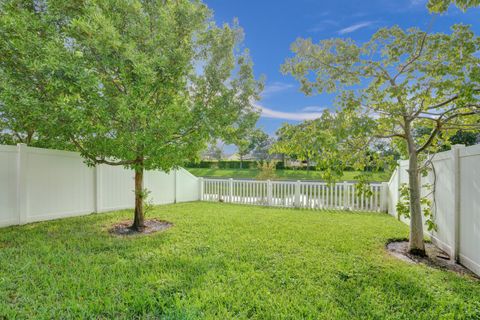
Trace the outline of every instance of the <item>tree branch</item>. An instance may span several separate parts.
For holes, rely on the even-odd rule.
[[[69,137],[74,144],[81,152],[85,156],[96,164],[105,164],[113,166],[129,165],[137,163],[137,159],[135,160],[124,160],[116,161],[116,162],[105,159],[105,157],[98,158],[88,152],[87,151],[81,144],[81,143],[77,141],[73,135]]]
[[[396,75],[393,77],[393,81],[397,81],[395,80],[405,71],[408,66],[412,64],[421,57],[421,55],[425,46],[426,39],[427,35],[427,32],[425,32],[420,44],[420,48],[417,54],[412,57],[411,60],[406,63],[402,66],[400,68]]]

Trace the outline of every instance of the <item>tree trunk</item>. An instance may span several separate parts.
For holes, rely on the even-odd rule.
[[[425,250],[423,236],[423,225],[421,205],[420,186],[419,179],[420,179],[418,167],[418,156],[415,151],[410,153],[409,158],[409,169],[408,171],[409,175],[410,207],[410,227],[409,250],[412,254],[421,255],[425,255]]]
[[[144,170],[142,166],[141,168],[135,169],[135,204],[134,221],[131,227],[133,230],[141,232],[144,228],[144,217],[143,202],[144,198],[143,187],[143,178]]]
[[[244,168],[243,167],[243,155],[240,154],[240,169]]]

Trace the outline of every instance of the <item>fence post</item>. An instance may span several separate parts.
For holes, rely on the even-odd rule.
[[[400,189],[402,184],[401,180],[402,176],[402,171],[401,160],[399,160],[397,161],[398,165],[398,178],[396,192],[395,190],[396,196],[396,200],[398,204],[400,201]],[[400,216],[395,207],[395,213],[398,221],[401,221],[401,216]]]
[[[348,209],[348,185],[346,181],[344,181],[343,186],[343,191],[342,196],[343,194],[343,209],[346,210]]]
[[[297,180],[295,186],[295,197],[294,204],[296,208],[300,208],[300,182],[301,181]]]
[[[26,144],[17,144],[17,181],[16,188],[17,212],[18,220],[19,224],[26,224],[28,221],[28,208],[27,203],[28,199],[27,188],[27,174],[28,148]]]
[[[272,206],[272,184],[271,180],[267,180],[267,204],[268,206]]]
[[[389,186],[387,182],[383,182],[381,186],[380,199],[380,212],[387,212],[388,214],[388,188]]]
[[[203,201],[204,199],[203,194],[204,196],[204,179],[205,178],[201,177],[197,180],[199,181],[199,201]]]
[[[230,178],[229,181],[229,202],[232,203],[233,203],[233,178]]]
[[[454,222],[453,235],[452,256],[451,258],[458,262],[459,260],[460,238],[460,198],[461,194],[460,189],[460,164],[459,157],[460,149],[465,147],[465,145],[457,144],[458,145],[453,145],[451,150],[452,160],[453,175],[452,184],[453,188],[452,192],[453,198],[453,204]]]
[[[178,193],[177,188],[178,190],[177,181],[178,180],[177,173],[177,169],[173,169],[174,181],[174,199],[173,203],[176,204],[177,202],[177,195]]]
[[[102,211],[101,205],[102,203],[102,187],[101,189],[102,183],[102,179],[101,166],[102,165],[98,164],[94,167],[94,175],[95,175],[94,179],[95,197],[95,212],[98,213]]]

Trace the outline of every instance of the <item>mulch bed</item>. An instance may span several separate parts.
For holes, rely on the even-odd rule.
[[[391,241],[386,246],[389,253],[399,259],[410,263],[417,264],[421,263],[436,268],[452,271],[462,275],[468,275],[480,281],[480,278],[472,272],[463,266],[450,259],[449,255],[431,243],[425,243],[426,256],[422,256],[414,255],[408,252],[408,241]]]
[[[167,221],[160,220],[154,219],[150,219],[144,221],[145,227],[141,232],[131,229],[132,221],[130,220],[120,222],[113,225],[109,230],[110,233],[115,235],[124,236],[146,235],[151,234],[158,232],[163,231],[173,226],[173,224]]]

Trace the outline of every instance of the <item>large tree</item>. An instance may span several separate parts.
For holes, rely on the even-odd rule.
[[[440,138],[446,139],[460,129],[466,130],[478,128],[480,108],[479,96],[480,90],[480,60],[477,53],[480,48],[480,41],[466,25],[454,25],[451,34],[430,34],[415,28],[405,31],[397,27],[379,29],[368,43],[360,45],[349,39],[333,39],[320,41],[317,45],[308,39],[299,39],[291,46],[296,56],[287,60],[283,67],[283,71],[293,75],[301,82],[303,91],[308,94],[327,92],[339,92],[338,103],[342,113],[371,119],[373,125],[365,127],[364,135],[379,139],[392,139],[409,159],[410,235],[410,252],[424,254],[422,211],[419,180],[422,156],[429,152],[432,145]],[[429,135],[415,136],[414,129],[422,126],[431,127]]]
[[[156,0],[148,1],[135,0],[49,1],[32,1],[12,0],[2,3],[4,18],[12,18],[10,32],[2,39],[9,43],[8,60],[15,64],[15,58],[22,57],[20,62],[33,69],[40,62],[40,77],[31,70],[19,69],[18,74],[5,74],[12,83],[22,76],[31,76],[33,83],[29,92],[35,92],[45,82],[45,90],[53,103],[39,95],[26,102],[24,108],[37,107],[43,115],[42,123],[52,135],[62,137],[72,142],[90,165],[105,164],[125,167],[135,170],[135,210],[132,228],[141,231],[144,227],[143,203],[146,193],[143,187],[144,170],[159,169],[167,171],[198,156],[207,143],[217,137],[222,138],[252,124],[250,119],[256,119],[257,110],[254,105],[262,86],[253,76],[252,64],[247,51],[241,50],[242,32],[236,23],[219,27],[214,24],[210,10],[200,1],[179,0],[175,1]],[[42,26],[28,26],[28,18],[40,10],[42,14],[56,16],[58,23],[52,25],[48,43],[43,43]],[[36,49],[24,43],[16,44],[28,28],[34,29],[27,38]],[[27,25],[16,31],[15,24],[19,21]],[[40,60],[36,60],[34,49],[41,50]]]

